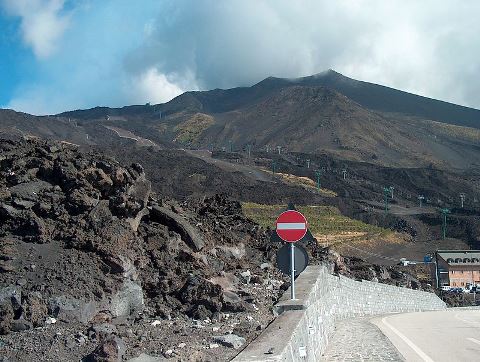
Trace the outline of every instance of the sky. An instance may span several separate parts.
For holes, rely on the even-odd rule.
[[[426,96],[480,109],[480,1],[472,0],[388,0],[141,0],[0,0],[0,108],[9,108],[34,114],[53,114],[68,110],[105,106],[115,107],[133,104],[163,103],[188,90],[202,90],[252,85],[269,76],[292,78],[309,75],[332,69],[352,78],[380,84]]]

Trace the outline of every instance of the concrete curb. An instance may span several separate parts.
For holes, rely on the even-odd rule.
[[[364,315],[377,315],[398,312],[409,312],[429,310],[441,310],[446,309],[445,303],[441,300],[435,294],[366,281],[357,281],[341,276],[335,276],[330,274],[325,266],[309,266],[296,280],[296,300],[290,301],[290,290],[287,290],[275,306],[279,316],[266,328],[262,334],[233,359],[234,362],[241,362],[306,361],[319,361],[334,330],[335,322],[342,319]]]

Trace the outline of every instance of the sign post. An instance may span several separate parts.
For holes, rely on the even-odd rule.
[[[294,243],[302,239],[307,234],[307,221],[304,215],[297,211],[293,210],[287,210],[278,217],[276,223],[276,231],[278,236],[285,241],[291,243],[290,250],[290,261],[291,283],[291,300],[295,299],[295,287],[294,283],[295,275],[295,247]]]
[[[290,252],[291,258],[291,299],[294,300],[295,298],[295,285],[294,281],[295,275],[295,262],[294,258],[295,252],[295,245],[292,241],[291,246],[291,254]]]

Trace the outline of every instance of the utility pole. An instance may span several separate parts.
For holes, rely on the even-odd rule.
[[[311,168],[310,167],[310,159],[307,159],[306,161],[307,165],[307,169]]]
[[[321,170],[316,170],[315,173],[317,181],[317,190],[320,190],[321,186],[320,181],[321,174]]]
[[[251,156],[251,144],[247,144],[248,158],[252,157]]]
[[[229,140],[229,148],[230,152],[233,152],[233,145],[232,140]]]
[[[394,188],[395,187],[391,186],[389,188],[391,196],[392,201],[394,198],[393,194],[394,196]]]
[[[342,170],[343,176],[344,181],[346,178],[347,170],[345,169]]]
[[[466,194],[464,193],[460,193],[461,206],[462,210],[464,207],[465,197],[466,199]]]
[[[444,208],[440,210],[443,216],[442,231],[442,238],[445,239],[446,237],[447,219],[447,214],[451,212],[450,211],[448,208]]]
[[[388,197],[390,193],[390,188],[385,187],[383,188],[384,196],[385,212],[386,213],[387,213],[389,208],[388,205]]]
[[[423,199],[424,201],[425,197],[422,195],[419,195],[418,197],[419,203],[419,207],[422,208]]]
[[[274,177],[276,170],[276,162],[274,161],[272,161],[272,173]]]

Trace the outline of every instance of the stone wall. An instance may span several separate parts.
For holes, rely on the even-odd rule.
[[[287,290],[279,302],[275,307],[279,315],[267,328],[263,333],[235,358],[233,362],[272,361],[319,361],[334,330],[335,322],[341,319],[358,316],[384,314],[398,312],[410,312],[428,310],[439,310],[447,308],[445,303],[434,294],[367,281],[357,281],[341,276],[333,276],[325,266],[309,266],[296,280],[296,300],[290,301],[290,290]]]

